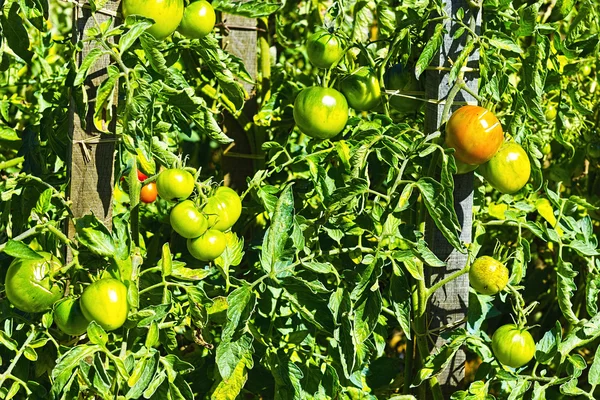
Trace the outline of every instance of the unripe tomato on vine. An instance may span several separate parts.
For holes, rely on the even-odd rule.
[[[200,237],[192,239],[188,239],[187,246],[189,253],[195,258],[202,261],[211,261],[219,257],[225,250],[227,243],[226,235],[221,231],[214,229],[209,229]]]
[[[216,20],[215,12],[211,4],[204,0],[201,0],[190,3],[185,9],[184,14],[178,29],[179,32],[188,38],[193,39],[199,39],[209,34],[213,30]]]
[[[184,11],[184,5],[183,0],[122,0],[122,9],[123,17],[126,18],[131,15],[140,15],[152,19],[155,23],[146,31],[157,39],[162,40],[166,38],[176,30],[182,19]]]
[[[332,33],[325,31],[318,31],[310,36],[307,41],[307,52],[310,62],[318,68],[329,68],[340,60],[344,53],[342,41],[339,37]]]
[[[381,93],[379,81],[374,71],[367,67],[360,67],[350,74],[343,78],[340,85],[341,90],[351,107],[358,111],[367,111],[375,107],[380,103]]]
[[[493,295],[498,293],[506,287],[509,279],[509,272],[505,265],[499,261],[489,256],[483,256],[476,259],[469,269],[469,277],[470,285],[479,293],[487,295]]]
[[[536,347],[535,343],[532,336],[525,328],[521,328],[513,324],[507,324],[496,330],[492,337],[492,349],[494,354],[498,361],[504,365],[514,368],[518,368],[523,366],[530,362],[534,356]]]
[[[504,194],[513,194],[517,192],[526,185],[529,180],[531,172],[531,166],[528,155],[520,145],[514,142],[509,142],[504,144],[494,156],[486,163],[480,166],[479,171],[492,186]]]
[[[475,165],[483,164],[494,156],[504,141],[502,126],[494,114],[490,111],[482,107],[468,105],[460,108],[453,113],[446,125],[446,135],[445,142],[447,147],[456,149],[454,155],[456,159],[466,164]]]
[[[195,181],[193,175],[187,171],[182,169],[167,169],[160,172],[156,181],[157,190],[160,197],[168,201],[171,201],[176,199],[181,200],[185,200],[190,196],[194,189]]]
[[[346,98],[337,89],[314,86],[303,89],[296,98],[293,111],[294,119],[299,129],[305,134],[311,137],[321,139],[329,139],[338,135],[344,128],[348,119],[348,104]]]

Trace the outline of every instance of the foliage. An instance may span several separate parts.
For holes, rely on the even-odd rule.
[[[2,4],[0,62],[0,321],[0,398],[213,399],[258,398],[376,399],[443,398],[436,378],[458,351],[468,351],[467,377],[453,392],[452,399],[597,398],[600,364],[595,356],[600,340],[600,265],[597,239],[600,198],[598,76],[600,9],[596,1],[470,1],[448,16],[441,1],[212,1],[216,10],[258,19],[259,73],[254,81],[241,60],[220,47],[226,28],[192,41],[177,33],[163,42],[144,32],[153,22],[133,15],[120,23],[99,23],[84,34],[94,48],[78,63],[83,45],[72,43],[72,3],[7,0]],[[461,218],[455,211],[454,188],[456,165],[452,150],[443,147],[443,126],[457,92],[463,89],[476,52],[480,58],[478,101],[497,115],[506,135],[524,148],[531,160],[532,180],[516,194],[499,194],[475,171],[473,243],[460,241]],[[160,169],[185,167],[196,176],[195,198],[204,199],[236,170],[225,164],[232,131],[222,129],[227,120],[248,137],[255,161],[241,188],[243,211],[220,257],[208,263],[194,259],[168,223],[172,202],[139,203],[138,168],[154,180]],[[19,311],[5,298],[5,273],[13,258],[35,259],[41,250],[53,253],[65,262],[56,278],[76,297],[97,278],[114,277],[125,283],[130,311],[123,327],[108,333],[93,321],[81,337],[68,337],[53,325],[52,312],[32,314]],[[90,109],[94,117],[86,126],[117,140],[113,225],[107,228],[93,215],[74,217],[68,195],[71,109],[81,117]],[[302,88],[320,85],[337,87],[343,77],[364,64],[374,68],[382,88],[382,103],[370,112],[352,112],[343,132],[330,140],[311,139],[294,127],[293,102]],[[429,325],[432,293],[468,272],[469,265],[433,284],[428,277],[447,267],[429,235],[436,228],[459,254],[496,256],[510,269],[509,286],[495,297],[470,292],[466,322],[434,328]],[[452,88],[439,129],[426,130],[424,111],[399,112],[388,106],[393,96],[413,100],[424,94],[385,89],[385,71],[400,63],[424,83],[438,72],[430,65],[441,50],[450,21],[456,28],[449,34],[464,47],[447,72]],[[511,322],[528,327],[536,343],[535,361],[518,369],[504,367],[494,358],[490,340],[496,328]],[[320,26],[340,35],[348,46],[341,62],[326,71],[310,66],[304,41]],[[91,103],[86,89],[91,67],[103,57],[112,59]],[[93,16],[102,14],[106,1],[91,2]],[[61,229],[72,222],[77,236],[68,239]],[[256,86],[252,103],[243,82]],[[549,108],[558,109],[556,118],[545,119]],[[439,333],[446,342],[433,351]],[[480,30],[473,18],[480,10]]]

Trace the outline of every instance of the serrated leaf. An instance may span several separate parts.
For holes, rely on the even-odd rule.
[[[269,273],[280,272],[276,270],[277,261],[281,258],[285,251],[285,245],[293,226],[294,200],[292,186],[288,185],[283,191],[279,198],[272,218],[270,227],[268,228],[263,241],[261,256],[261,264],[264,270]]]
[[[418,80],[421,75],[431,63],[434,57],[442,46],[443,42],[444,25],[440,23],[436,26],[432,35],[425,46],[417,61],[415,69],[415,75]]]
[[[92,252],[97,255],[105,257],[112,257],[116,252],[116,248],[112,236],[106,227],[93,215],[87,215],[76,220],[76,227],[77,239],[80,243],[88,248]]]
[[[34,260],[43,258],[42,256],[33,250],[25,244],[21,242],[10,239],[4,248],[4,253],[8,255],[19,259]]]

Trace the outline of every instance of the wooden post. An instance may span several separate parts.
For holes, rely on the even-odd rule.
[[[253,80],[257,77],[257,20],[250,18],[227,14],[223,14],[222,20],[228,32],[223,39],[223,48],[241,59]],[[254,163],[251,157],[246,158],[234,157],[223,154],[222,163],[224,173],[225,185],[243,189],[246,185],[246,177],[254,175]],[[231,116],[227,116],[224,122],[224,130],[234,141],[231,148],[232,152],[245,155],[257,154],[252,130],[248,132]],[[245,105],[243,112],[248,121],[252,121],[257,109],[254,85],[243,82],[243,87],[250,96]]]
[[[88,111],[86,116],[77,115],[74,100],[71,101],[71,122],[70,133],[72,140],[69,156],[69,163],[70,184],[67,195],[72,202],[72,210],[75,218],[92,213],[110,229],[112,216],[112,200],[114,165],[115,135],[102,133],[94,129],[93,119],[94,105],[97,87],[107,76],[106,68],[111,62],[111,58],[107,55],[100,58],[90,69],[85,84],[88,100]],[[98,45],[91,41],[84,42],[86,29],[95,25],[90,9],[76,5],[73,12],[74,40],[83,42],[83,50],[78,55],[77,61],[79,66],[85,56]],[[115,14],[120,1],[110,0],[104,7],[107,13],[96,12],[96,19],[100,24],[111,18],[110,14]],[[68,238],[72,238],[75,234],[75,226],[71,220],[67,227]],[[115,117],[107,129],[114,134],[116,125]],[[115,91],[113,113],[116,118],[116,109],[117,100]],[[81,128],[81,118],[86,118],[86,129]]]
[[[468,275],[465,274],[446,285],[432,296],[430,308],[431,328],[452,324],[462,320],[467,314],[469,288]],[[455,186],[454,199],[457,216],[462,227],[460,238],[463,243],[470,243],[472,236],[473,172],[454,176]],[[439,258],[447,261],[447,266],[441,273],[439,269],[431,269],[430,284],[442,279],[446,276],[464,267],[467,261],[467,255],[455,251],[436,228],[429,235],[430,244]],[[453,35],[460,26],[448,19],[445,23],[446,33],[440,52],[432,62],[432,66],[440,66],[450,68],[452,65],[449,60],[455,61],[463,48],[464,40],[454,40]],[[445,395],[449,396],[464,377],[465,352],[459,351],[448,367],[438,378]],[[448,71],[428,70],[426,78],[426,92],[428,98],[444,100],[451,88]],[[456,18],[457,12],[461,7],[465,12],[465,23],[469,23],[471,17],[475,18],[476,24],[475,32],[479,34],[481,17],[479,10],[470,8],[466,0],[453,0],[445,2],[446,14]],[[439,105],[427,103],[425,127],[427,133],[436,131],[441,123],[443,104]],[[464,79],[466,85],[476,93],[478,89],[478,69],[474,72],[465,72]],[[462,90],[455,98],[455,102],[467,102],[475,104],[477,100]],[[476,51],[469,57],[468,66],[478,68],[479,53]],[[440,346],[445,341],[439,336],[436,345]]]

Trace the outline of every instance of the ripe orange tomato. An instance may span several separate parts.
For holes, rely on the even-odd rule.
[[[151,203],[155,201],[158,193],[155,181],[150,183],[142,187],[140,194],[140,200],[145,203]]]
[[[460,108],[454,112],[446,125],[446,146],[455,149],[455,158],[465,164],[478,165],[490,160],[496,153],[502,144],[504,139],[502,127],[495,115],[491,112],[483,107],[467,105]]]

